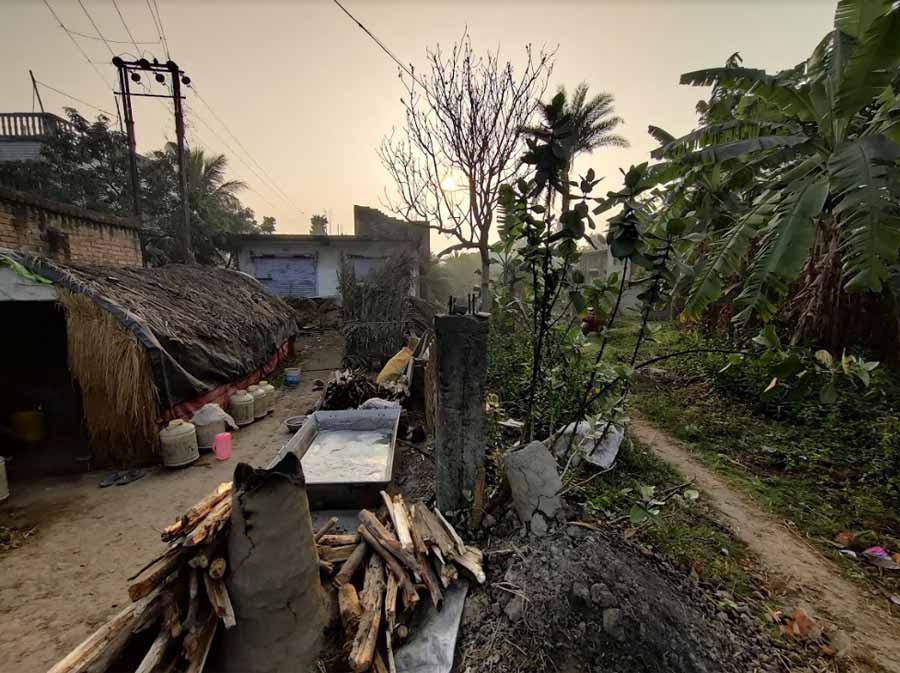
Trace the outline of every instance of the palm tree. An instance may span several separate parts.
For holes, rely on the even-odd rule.
[[[614,133],[617,127],[623,123],[623,119],[614,114],[614,95],[605,91],[588,98],[588,83],[582,82],[576,87],[571,99],[562,85],[550,102],[538,104],[540,126],[525,128],[526,134],[545,139],[552,129],[566,128],[563,144],[568,150],[570,155],[567,168],[562,172],[561,179],[564,185],[568,183],[570,170],[575,158],[579,154],[592,152],[597,149],[608,147],[626,148],[630,143],[622,136]],[[568,211],[570,206],[570,197],[566,188],[562,190],[562,212]]]
[[[687,176],[698,165],[717,165],[729,172],[748,168],[754,172],[753,202],[725,231],[709,231],[712,242],[706,260],[696,274],[685,312],[695,315],[718,297],[733,277],[740,275],[738,303],[744,308],[736,319],[772,320],[786,300],[797,338],[808,335],[821,345],[840,352],[853,326],[859,327],[864,306],[859,290],[881,295],[900,253],[900,117],[900,96],[895,84],[900,63],[900,5],[886,0],[838,0],[833,29],[822,40],[806,62],[774,75],[730,63],[724,67],[682,74],[681,83],[714,87],[741,95],[732,120],[714,120],[684,137],[666,140],[653,156],[667,161],[654,169],[663,176],[673,169]]]

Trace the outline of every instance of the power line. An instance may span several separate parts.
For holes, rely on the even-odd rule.
[[[116,0],[112,0],[112,3],[129,37],[137,52],[137,58],[141,58],[142,53],[136,42],[120,9]]]
[[[118,44],[125,45],[132,44],[136,46],[139,45],[152,45],[161,44],[160,40],[158,39],[154,41],[127,41],[110,39],[106,39],[106,41],[112,44]],[[87,39],[97,41],[103,41],[103,38],[86,34],[75,30],[66,28],[65,30],[69,33],[84,39]]]
[[[202,96],[197,90],[195,86],[191,85],[195,94],[234,141],[246,154],[250,159],[268,179],[271,187],[283,198],[301,213],[303,211],[277,183],[259,163],[247,149],[219,116],[212,107]]]
[[[343,6],[339,0],[334,0],[335,4],[373,40],[391,59],[417,83],[425,89],[425,86],[414,74],[410,68],[399,60],[390,49]]]
[[[43,0],[45,5],[51,13],[61,29],[65,32],[76,48],[106,86],[112,89],[114,88],[93,62],[81,46],[73,36],[71,31],[66,27],[47,0]]]
[[[82,0],[76,0],[85,14],[89,20],[92,26],[97,34],[103,41],[112,57],[116,57],[116,54],[102,33],[85,6]]]
[[[157,0],[152,0],[153,7],[155,8],[155,13],[154,22],[157,26],[159,30],[159,34],[165,51],[167,60],[171,60],[169,48],[167,39],[161,16],[157,2]],[[150,7],[150,0],[147,0],[148,10]],[[151,15],[153,15],[153,9],[150,9]]]
[[[88,107],[108,115],[111,117],[116,117],[115,113],[110,112],[104,109],[91,104],[83,100],[47,84],[39,80],[35,80],[37,84],[49,90],[68,98]]]

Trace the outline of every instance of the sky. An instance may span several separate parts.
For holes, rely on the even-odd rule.
[[[146,57],[166,58],[151,12],[155,2],[171,56],[191,79],[195,90],[187,90],[188,142],[229,157],[231,177],[248,183],[240,197],[258,216],[274,215],[279,233],[308,233],[310,215],[326,211],[332,232],[351,233],[353,204],[381,207],[389,180],[375,152],[383,136],[403,120],[398,66],[331,0],[241,0],[45,0],[67,28],[91,37],[72,36],[62,29],[43,0],[1,0],[0,9],[0,112],[31,112],[33,100],[29,68],[40,82],[106,111],[115,112],[113,53],[128,58],[136,51],[125,25]],[[620,169],[646,160],[656,143],[646,132],[651,123],[679,135],[695,127],[695,104],[707,91],[678,85],[680,73],[720,65],[737,50],[747,66],[775,71],[803,61],[831,26],[835,0],[611,0],[568,2],[461,0],[455,2],[346,0],[342,3],[403,62],[423,66],[426,49],[438,43],[449,46],[467,29],[476,51],[497,50],[514,65],[522,62],[526,44],[558,50],[548,92],[563,84],[571,89],[584,80],[592,90],[612,92],[630,149],[604,149],[578,160],[577,171],[593,167],[607,190],[620,186]],[[139,152],[155,149],[175,136],[171,112],[160,99],[142,98],[134,102]],[[98,112],[40,85],[45,110],[59,114],[71,104],[87,117]],[[442,242],[434,237],[432,247],[439,250]],[[109,44],[98,39],[94,24]]]

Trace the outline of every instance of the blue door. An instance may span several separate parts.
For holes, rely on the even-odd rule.
[[[317,296],[317,260],[315,256],[296,256],[292,257],[254,257],[254,275],[267,289],[277,296],[282,297],[312,297]]]

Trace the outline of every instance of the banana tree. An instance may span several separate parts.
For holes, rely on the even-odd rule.
[[[709,86],[739,94],[733,119],[714,121],[681,138],[661,138],[663,144],[653,155],[665,161],[654,169],[662,178],[679,176],[670,189],[683,188],[684,179],[719,165],[731,174],[740,169],[753,171],[752,204],[728,227],[712,231],[704,259],[695,273],[684,312],[693,317],[722,295],[724,285],[741,273],[737,320],[742,323],[753,317],[767,322],[785,307],[795,320],[796,336],[809,336],[841,347],[850,325],[847,315],[852,306],[859,306],[855,291],[881,293],[900,252],[900,99],[898,95],[900,51],[900,3],[881,0],[839,0],[832,29],[804,63],[774,75],[732,63],[722,67],[683,74],[682,84]],[[692,187],[703,191],[702,181],[694,181]],[[834,330],[836,317],[844,326]]]

